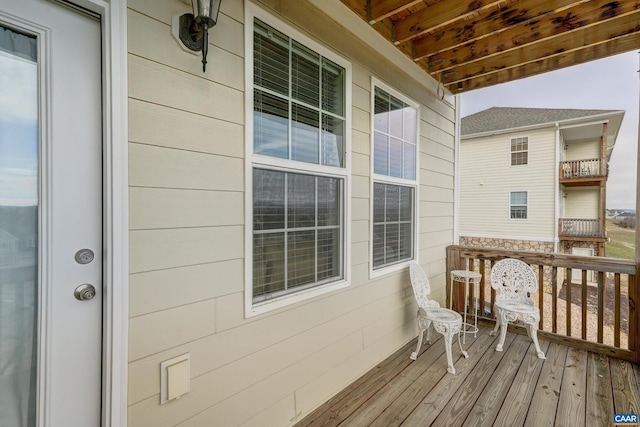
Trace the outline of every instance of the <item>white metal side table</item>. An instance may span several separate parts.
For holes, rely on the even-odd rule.
[[[464,283],[465,287],[464,296],[465,306],[463,316],[463,344],[466,344],[466,333],[474,333],[474,337],[477,337],[478,327],[477,328],[478,305],[474,304],[474,324],[470,325],[467,321],[467,311],[466,306],[469,293],[469,284],[475,285],[476,284],[480,284],[482,277],[479,273],[467,270],[451,270],[450,303],[450,309],[452,309],[453,301],[453,288],[455,283]],[[469,304],[473,303],[471,300]]]

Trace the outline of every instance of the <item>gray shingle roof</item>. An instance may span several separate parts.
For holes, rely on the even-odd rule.
[[[571,109],[524,108],[500,107],[494,107],[465,117],[461,118],[461,135],[468,135],[536,125],[541,124],[560,122],[566,120],[582,118],[616,112],[617,110],[593,110]]]

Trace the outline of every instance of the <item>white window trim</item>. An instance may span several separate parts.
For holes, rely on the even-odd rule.
[[[352,68],[351,63],[292,26],[249,1],[245,0],[245,86],[245,240],[245,318],[249,318],[348,287],[351,281],[351,150]],[[345,124],[344,167],[340,168],[320,165],[253,154],[253,32],[253,23],[255,17],[337,64],[345,69]],[[308,174],[332,176],[344,179],[344,191],[342,203],[343,217],[343,279],[324,285],[320,285],[258,303],[253,303],[253,171],[254,167],[261,167],[284,170],[293,173],[300,172]]]
[[[526,221],[530,219],[530,214],[529,205],[530,207],[529,191],[527,190],[510,190],[508,194],[508,219],[512,221]],[[526,205],[527,209],[527,218],[512,218],[511,215],[511,206],[512,208],[511,198],[511,194],[514,193],[526,193],[527,197],[527,201]],[[513,205],[514,206],[523,206],[521,205]]]
[[[420,195],[420,152],[421,138],[420,125],[421,121],[420,116],[420,104],[400,92],[382,81],[372,76],[371,78],[370,97],[370,139],[369,143],[370,153],[370,170],[371,172],[369,193],[370,199],[369,232],[369,277],[374,278],[389,274],[401,270],[406,269],[411,261],[418,260],[419,215]],[[416,109],[416,179],[412,180],[388,176],[374,173],[374,119],[375,97],[375,87],[378,87]],[[375,182],[413,187],[415,196],[413,210],[414,221],[413,242],[413,257],[389,266],[373,269],[373,218],[374,202],[373,198]]]
[[[511,137],[509,139],[509,161],[510,167],[525,167],[529,165],[530,163],[530,157],[529,155],[530,151],[529,146],[530,138],[527,134],[523,136]],[[514,165],[512,162],[512,155],[513,151],[511,149],[511,145],[514,139],[520,139],[522,138],[526,138],[527,140],[527,150],[517,151],[520,152],[527,152],[527,163],[525,164],[518,164]]]

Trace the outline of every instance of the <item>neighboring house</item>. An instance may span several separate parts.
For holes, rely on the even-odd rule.
[[[606,187],[609,161],[625,111],[494,107],[463,118],[461,122],[460,173],[460,244],[477,246],[604,256],[606,239]]]

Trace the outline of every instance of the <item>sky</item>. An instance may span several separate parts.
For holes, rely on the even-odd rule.
[[[636,50],[627,53],[504,84],[463,93],[460,97],[461,118],[492,107],[564,108],[583,109],[626,110],[610,161],[610,171],[607,183],[607,208],[626,209],[635,209],[639,108],[640,98],[639,59],[640,55]]]

